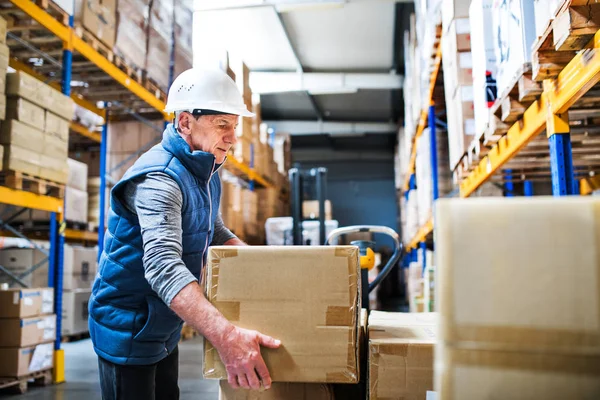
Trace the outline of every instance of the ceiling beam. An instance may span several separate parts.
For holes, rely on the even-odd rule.
[[[250,85],[253,93],[265,94],[298,91],[307,91],[313,95],[326,94],[353,93],[360,89],[390,90],[403,88],[403,76],[390,73],[355,73],[335,72],[319,73],[269,72],[250,72]]]
[[[328,134],[338,136],[359,136],[367,134],[395,134],[398,129],[398,125],[391,123],[361,122],[340,122],[318,121],[296,121],[287,120],[283,121],[262,121],[277,132],[288,133],[292,135],[303,135]]]
[[[256,7],[265,6],[275,6],[279,12],[286,12],[291,11],[323,8],[332,7],[342,7],[348,3],[366,2],[372,0],[195,0],[195,11],[221,10],[225,10]],[[391,2],[410,3],[414,0],[387,0]]]

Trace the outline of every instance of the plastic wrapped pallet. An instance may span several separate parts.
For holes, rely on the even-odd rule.
[[[9,65],[9,61],[10,51],[2,39],[0,41],[0,93],[5,93],[6,89],[6,73]],[[6,26],[6,22],[4,20],[4,26]],[[6,35],[6,31],[4,31],[4,36]],[[2,29],[0,26],[0,31]]]
[[[91,289],[79,289],[72,291],[64,291],[63,296],[62,323],[61,330],[61,335],[73,335],[83,333],[88,331],[88,304],[91,293]]]
[[[146,60],[148,27],[148,22],[150,10],[150,0],[119,0],[118,5],[118,19],[117,36],[114,51],[121,57],[132,67],[140,70],[144,68]],[[165,58],[165,63],[171,58]]]
[[[150,10],[150,15],[148,27],[148,42],[146,55],[145,68],[148,77],[154,81],[160,88],[166,92],[169,86],[170,68],[170,63],[166,61],[171,59],[173,32],[174,5],[172,0],[152,0]],[[157,60],[164,60],[164,62],[157,62]]]
[[[496,45],[496,59],[498,63],[497,84],[498,95],[502,96],[506,91],[510,90],[518,77],[524,65],[531,62],[531,49],[536,37],[534,19],[535,21],[533,0],[514,0],[510,1],[494,0],[492,12],[493,16],[493,23],[494,41]]]
[[[115,45],[116,29],[116,20],[117,0],[75,0],[75,10],[74,15],[75,23],[82,26],[102,42],[110,49]]]
[[[177,76],[187,69],[192,68],[193,60],[193,47],[192,43],[193,13],[192,9],[188,8],[185,2],[179,0],[175,0],[175,9],[174,13],[175,17],[175,53],[174,76]]]

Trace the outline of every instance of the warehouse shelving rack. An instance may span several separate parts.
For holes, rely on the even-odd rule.
[[[0,11],[4,17],[14,18],[18,25],[9,26],[8,31],[22,34],[17,37],[9,33],[8,43],[11,48],[10,67],[23,71],[60,90],[78,105],[102,117],[105,121],[101,133],[90,131],[82,125],[73,122],[70,127],[71,131],[100,144],[100,193],[104,195],[107,185],[106,166],[107,146],[107,121],[114,119],[120,119],[128,113],[158,117],[167,122],[173,117],[164,112],[166,95],[150,82],[145,82],[119,58],[90,35],[77,36],[83,32],[74,26],[73,16],[69,16],[48,0],[1,0]],[[0,203],[26,208],[50,211],[49,285],[55,288],[54,306],[57,317],[53,379],[57,383],[64,382],[64,354],[61,347],[63,248],[65,239],[93,242],[97,240],[100,254],[103,248],[105,196],[100,195],[100,213],[98,233],[65,228],[64,200],[0,186]],[[257,185],[264,187],[275,187],[274,183],[254,170],[253,153],[249,165],[230,156],[225,168],[236,176],[249,182],[251,191]],[[40,65],[28,62],[33,56],[50,62]],[[173,78],[174,51],[172,47],[170,65],[170,82]],[[13,47],[22,48],[24,44],[26,52],[22,49],[23,57],[19,57],[20,52],[13,53]],[[97,106],[97,101],[102,101],[109,106],[103,109]],[[62,63],[54,59],[54,55],[62,55]],[[86,84],[80,86],[72,85],[73,81]],[[14,236],[23,236],[14,230]]]
[[[574,173],[574,160],[570,134],[575,129],[569,125],[569,110],[600,82],[600,31],[597,31],[590,42],[563,68],[556,78],[544,80],[542,93],[526,110],[517,122],[513,123],[506,134],[500,139],[459,184],[459,193],[461,198],[469,197],[479,188],[494,177],[503,169],[504,188],[508,196],[514,195],[512,184],[514,180],[509,162],[519,155],[526,147],[546,130],[549,153],[550,175],[553,196],[559,196],[580,194],[586,195],[600,188],[600,176],[587,176],[577,180]],[[434,220],[430,219],[406,245],[407,255],[403,262],[404,266],[417,261],[417,250],[425,251],[427,242],[432,239]],[[415,141],[413,141],[409,170],[402,189],[406,192],[415,188]],[[435,125],[432,121],[434,111],[431,106],[429,110],[423,110],[417,132],[417,138],[426,125],[426,112],[428,111],[430,128],[435,131]],[[532,180],[527,179],[523,181],[524,196],[533,196]],[[432,167],[434,188],[437,182],[437,165],[432,161]],[[600,149],[591,145],[588,151],[600,155]],[[432,83],[436,80],[438,71],[433,69],[431,79]],[[434,146],[435,135],[432,135],[432,150]],[[587,159],[583,159],[579,163],[584,165]],[[430,89],[429,100],[433,93]],[[427,259],[423,253],[423,260]],[[583,112],[589,111],[584,108]]]

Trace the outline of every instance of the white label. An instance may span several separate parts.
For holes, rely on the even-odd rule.
[[[426,400],[437,400],[437,393],[432,391],[427,391],[426,394]]]
[[[33,305],[33,301],[32,298],[28,297],[26,297],[23,299],[24,305],[29,306]]]
[[[36,325],[38,330],[44,329],[46,326],[46,322],[43,320],[39,320],[41,321],[38,321]]]
[[[29,365],[29,371],[33,372],[48,368],[52,366],[53,350],[53,344],[51,343],[37,345],[36,347]]]
[[[13,304],[17,305],[18,303],[19,305],[19,294],[20,294],[19,292],[15,292],[13,296]]]
[[[455,25],[456,33],[459,34],[466,34],[470,33],[470,22],[468,18],[458,18],[460,19],[455,19]]]
[[[42,313],[52,313],[53,309],[53,292],[50,290],[42,290]]]
[[[459,53],[459,65],[461,69],[471,69],[473,66],[472,57],[472,53],[470,52],[462,52],[464,53]]]

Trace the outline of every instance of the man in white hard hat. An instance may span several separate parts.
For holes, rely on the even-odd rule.
[[[169,91],[166,112],[175,113],[174,123],[165,128],[162,142],[141,156],[112,189],[108,225],[98,273],[89,303],[89,326],[94,348],[99,358],[100,377],[103,399],[178,399],[178,343],[183,320],[198,330],[217,350],[227,369],[229,383],[234,387],[253,388],[270,387],[270,376],[260,353],[260,346],[278,348],[279,341],[263,334],[233,326],[204,296],[199,281],[209,245],[244,245],[224,225],[218,213],[221,187],[217,171],[225,161],[227,152],[236,142],[235,129],[240,117],[251,117],[234,82],[223,71],[190,69],[176,78]]]

